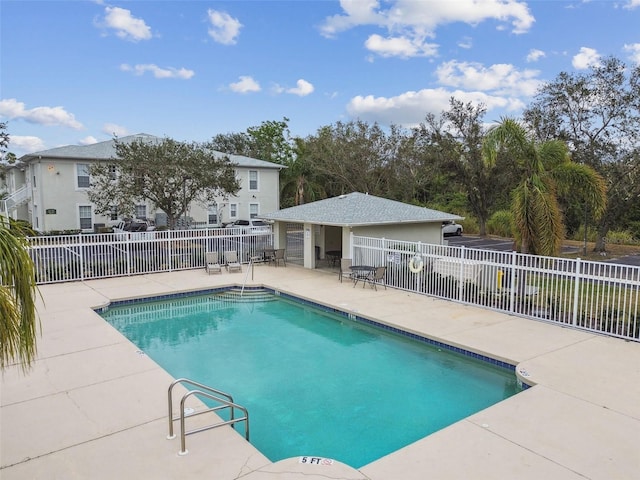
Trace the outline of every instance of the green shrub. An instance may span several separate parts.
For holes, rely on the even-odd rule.
[[[42,235],[51,236],[72,235],[77,235],[83,232],[79,229],[75,229],[73,230],[53,230],[45,233]]]
[[[636,241],[636,242],[640,242],[640,221],[630,221],[628,225],[628,229],[631,233]]]
[[[494,213],[487,222],[487,234],[509,238],[513,237],[513,220],[511,212],[508,210],[501,210]]]
[[[633,236],[630,232],[626,230],[620,231],[609,231],[606,238],[606,243],[612,244],[625,245],[630,245],[636,243]]]
[[[479,225],[475,217],[471,216],[466,216],[463,214],[460,216],[465,216],[465,220],[459,222],[463,227],[464,233],[471,234],[475,234],[479,233]]]
[[[580,241],[584,241],[584,225],[580,225],[580,226],[570,238],[571,240]],[[597,229],[594,227],[590,227],[587,232],[587,242],[596,242],[598,234],[597,233]]]

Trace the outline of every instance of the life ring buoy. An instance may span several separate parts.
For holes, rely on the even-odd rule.
[[[409,268],[411,272],[415,274],[420,272],[423,270],[424,264],[424,263],[421,256],[417,255],[415,255],[410,259],[409,264]]]

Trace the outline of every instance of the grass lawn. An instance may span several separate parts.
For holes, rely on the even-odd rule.
[[[580,258],[584,260],[601,261],[605,259],[617,258],[629,255],[640,255],[640,245],[632,245],[610,244],[606,244],[606,257],[597,252],[593,251],[595,243],[593,242],[587,242],[587,251],[585,256],[583,253],[584,241],[565,240],[563,244],[575,247],[579,250],[576,253],[562,254],[561,257],[566,258]]]

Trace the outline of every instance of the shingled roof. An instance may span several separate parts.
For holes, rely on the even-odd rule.
[[[115,140],[110,140],[87,145],[68,145],[32,153],[22,156],[19,160],[22,162],[28,162],[39,158],[58,159],[87,160],[108,160],[116,157],[115,145]],[[214,151],[214,153],[217,157],[228,156],[232,164],[243,167],[267,168],[282,169],[284,166],[274,163],[244,156],[230,154]],[[142,133],[118,138],[118,142],[129,143],[136,141],[142,141],[148,143],[158,143],[162,141],[162,138],[147,134]]]
[[[462,220],[462,217],[431,209],[412,205],[358,192],[352,193],[280,210],[272,213],[259,215],[260,217],[268,220],[288,222],[317,224],[339,226],[360,226],[405,223],[438,223],[451,220]]]

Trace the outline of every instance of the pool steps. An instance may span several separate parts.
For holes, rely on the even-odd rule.
[[[248,303],[260,301],[260,302],[271,301],[275,301],[279,298],[270,291],[262,289],[246,289],[243,291],[239,288],[232,288],[225,291],[211,295],[211,298],[222,299],[227,302],[232,303]]]

